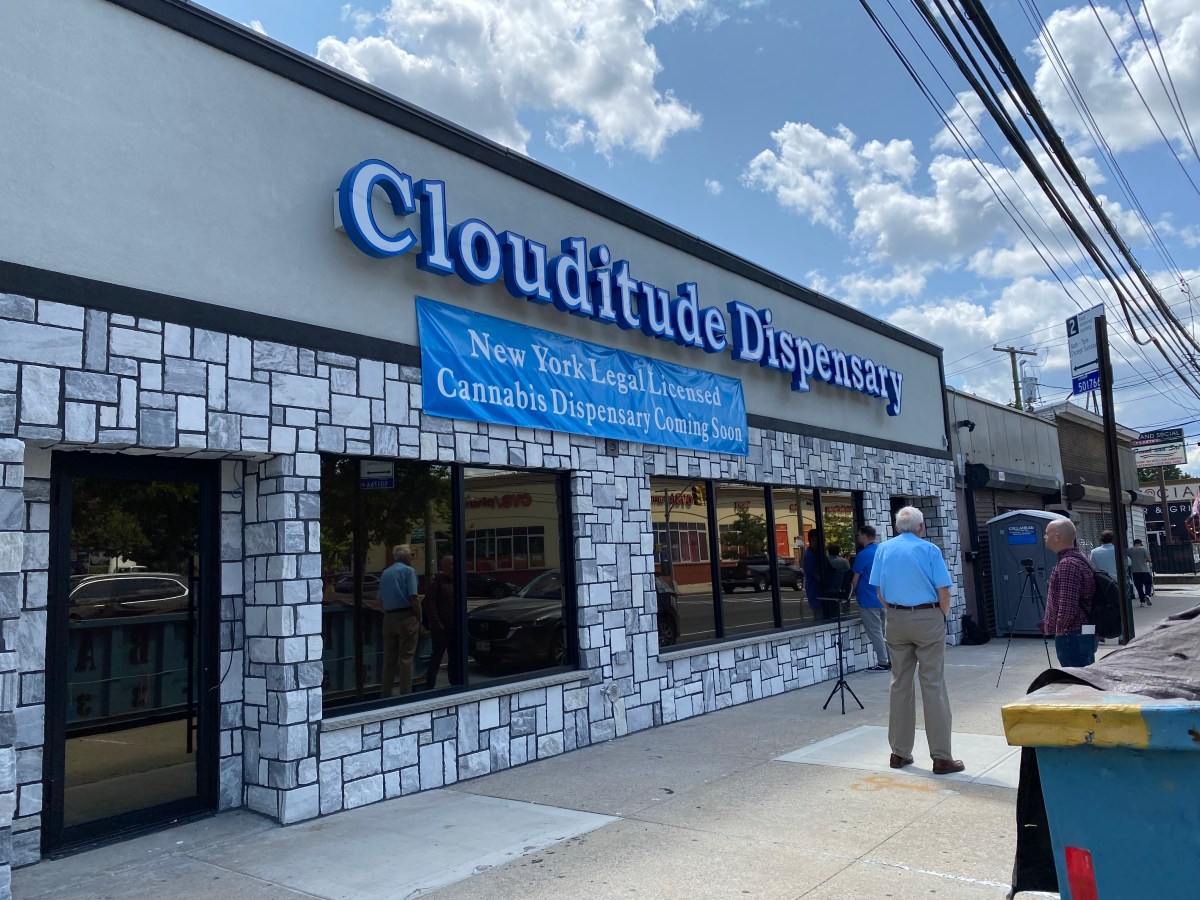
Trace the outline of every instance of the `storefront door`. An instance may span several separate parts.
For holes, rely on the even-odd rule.
[[[215,807],[217,609],[215,528],[218,472],[215,463],[87,453],[56,453],[53,464],[52,572],[49,601],[47,672],[47,774],[49,798],[44,842],[47,850],[103,839]]]

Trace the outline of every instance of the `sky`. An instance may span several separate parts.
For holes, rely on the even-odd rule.
[[[925,99],[857,0],[369,0],[361,5],[325,0],[203,0],[217,12],[490,138],[765,267],[943,346],[949,385],[1002,403],[1014,400],[1009,356],[991,346],[1016,346],[1039,354],[1024,358],[1046,404],[1065,400],[1070,392],[1064,319],[1103,300],[1106,292],[1011,149],[1007,149],[947,57],[930,54],[937,71],[924,62],[885,0],[869,3],[918,62],[939,109]],[[1194,0],[1060,2],[1056,0],[987,0],[985,6],[1092,187],[1162,297],[1190,329],[1200,301],[1200,90],[1200,5]],[[1184,425],[1192,473],[1200,476],[1200,401],[1179,383],[1152,347],[1135,346],[1110,307],[1118,421],[1137,430]],[[946,111],[1064,267],[1054,276],[1003,208],[937,112]],[[1106,164],[1051,60],[1064,62],[1117,165]],[[891,0],[911,29],[919,26],[908,2]],[[1181,117],[1168,103],[1177,95]]]

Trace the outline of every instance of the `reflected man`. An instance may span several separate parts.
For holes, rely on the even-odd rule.
[[[383,697],[391,697],[396,680],[399,675],[399,695],[411,693],[413,670],[413,663],[420,635],[421,605],[417,592],[417,574],[411,566],[411,551],[403,545],[393,547],[393,556],[396,561],[381,574],[378,595],[384,611],[383,634],[384,657],[381,688]]]
[[[859,607],[862,624],[876,654],[876,664],[868,667],[868,671],[889,671],[891,667],[889,656],[884,638],[884,611],[875,588],[869,582],[877,549],[875,528],[869,524],[858,527],[856,540],[859,550],[854,559],[851,588]]]
[[[449,682],[456,685],[462,682],[459,664],[459,644],[456,609],[453,556],[445,555],[440,559],[438,572],[428,583],[423,605],[431,637],[432,647],[426,675],[426,689],[431,690],[435,688],[443,658],[448,654],[449,663],[448,674]]]

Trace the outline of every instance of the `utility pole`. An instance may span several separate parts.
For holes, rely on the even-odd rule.
[[[1105,316],[1102,312],[1094,321],[1096,346],[1098,357],[1100,388],[1103,411],[1103,426],[1109,486],[1109,498],[1115,535],[1114,544],[1115,550],[1116,578],[1120,607],[1122,633],[1119,644],[1127,644],[1134,636],[1131,599],[1128,595],[1125,574],[1124,548],[1128,545],[1126,538],[1124,508],[1121,498],[1118,445],[1113,396],[1113,378]],[[1169,529],[1169,517],[1164,499],[1164,519]]]
[[[1037,357],[1038,352],[1019,349],[1013,346],[1005,347],[994,346],[993,350],[997,352],[1004,352],[1009,354],[1011,362],[1015,404],[1015,408],[1020,409],[1025,409],[1022,400],[1018,370],[1017,355]]]

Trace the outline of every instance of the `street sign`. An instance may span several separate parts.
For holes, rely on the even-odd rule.
[[[360,460],[360,480],[361,488],[365,490],[393,489],[395,486],[394,463],[385,461],[373,460]]]
[[[1142,433],[1132,442],[1137,468],[1143,468],[1187,464],[1186,447],[1184,437],[1183,428],[1168,428]]]
[[[1099,357],[1095,334],[1095,319],[1104,314],[1104,308],[1102,304],[1066,319],[1066,326],[1070,359],[1073,395],[1083,394],[1099,389]]]

